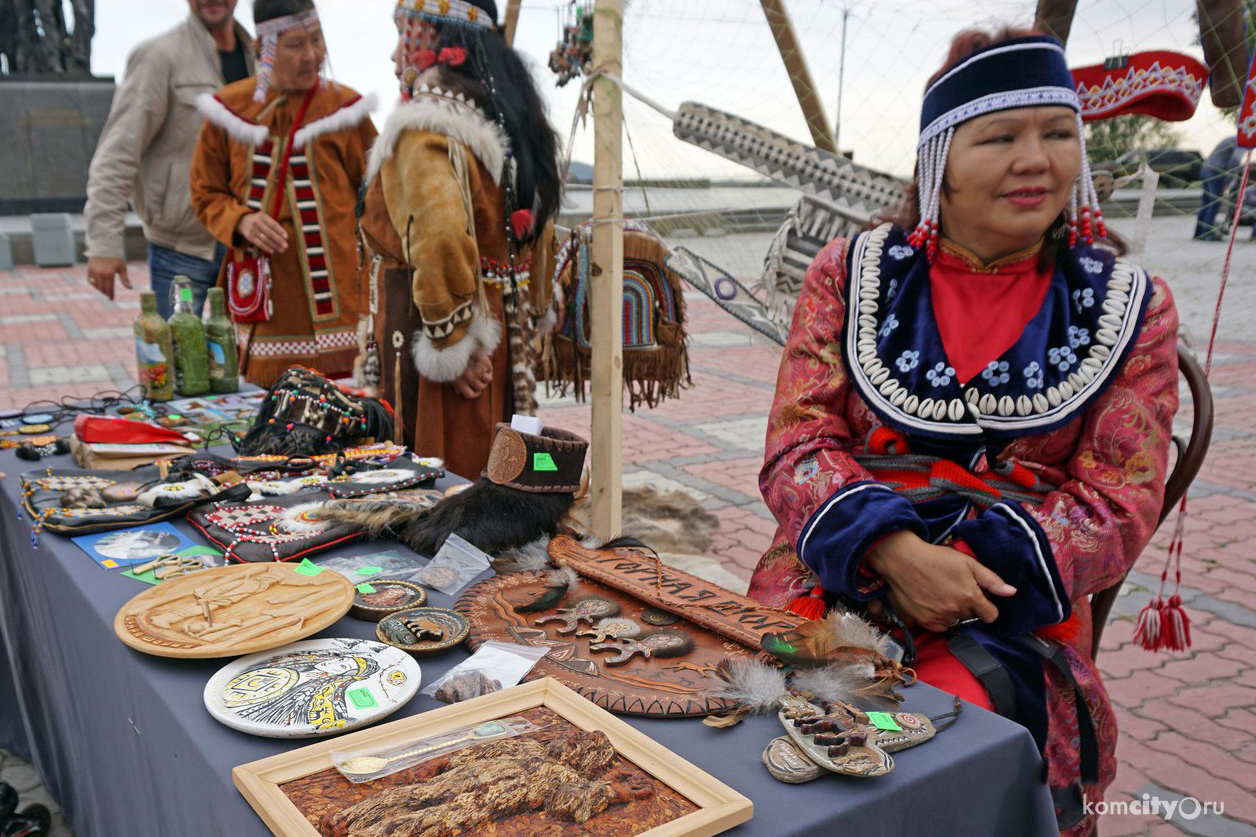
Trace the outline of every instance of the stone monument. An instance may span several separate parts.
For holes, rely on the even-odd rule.
[[[90,49],[94,28],[94,0],[0,0],[0,125],[0,216],[41,212],[81,212],[86,199],[87,170],[111,104],[114,91],[113,79],[92,77],[90,70]]]

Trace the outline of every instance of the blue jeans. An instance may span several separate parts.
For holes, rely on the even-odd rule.
[[[208,289],[216,285],[226,247],[218,243],[212,260],[204,260],[150,243],[148,247],[148,259],[151,288],[156,294],[157,309],[160,316],[168,319],[173,312],[171,293],[172,280],[177,275],[186,276],[192,281],[194,314],[201,316]]]
[[[1223,208],[1223,196],[1230,176],[1227,171],[1214,169],[1205,163],[1201,170],[1202,195],[1194,234],[1194,238],[1220,236],[1220,231],[1215,224],[1217,215]]]

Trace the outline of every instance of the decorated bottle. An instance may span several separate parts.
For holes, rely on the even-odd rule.
[[[176,275],[173,280],[174,310],[168,322],[172,338],[176,388],[181,395],[188,396],[203,394],[209,390],[209,367],[205,328],[201,320],[193,311],[193,294],[190,281],[186,276]]]
[[[144,396],[153,401],[165,401],[173,398],[173,382],[171,333],[166,321],[157,313],[155,292],[146,291],[140,293],[141,311],[133,326],[137,356],[137,378],[144,392]]]
[[[208,292],[209,311],[205,323],[209,368],[209,382],[210,390],[215,393],[233,393],[239,390],[239,377],[234,327],[226,312],[225,292],[220,288],[211,288]]]

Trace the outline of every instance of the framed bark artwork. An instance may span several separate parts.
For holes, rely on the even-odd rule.
[[[710,837],[751,819],[754,810],[751,801],[550,677],[527,683],[233,768],[233,781],[276,837],[528,837],[562,837]],[[370,782],[350,783],[333,765],[332,752],[390,750],[463,729],[506,719],[531,722],[530,731],[476,745],[409,766]]]

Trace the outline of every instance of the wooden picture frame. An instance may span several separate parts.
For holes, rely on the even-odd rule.
[[[401,743],[505,717],[536,707],[546,707],[582,730],[604,732],[618,754],[691,801],[698,810],[640,833],[637,837],[710,837],[749,820],[753,814],[753,804],[749,799],[552,678],[542,679],[412,716],[235,767],[232,772],[235,784],[276,837],[322,837],[283,792],[282,784],[331,768],[331,751],[394,747]]]

